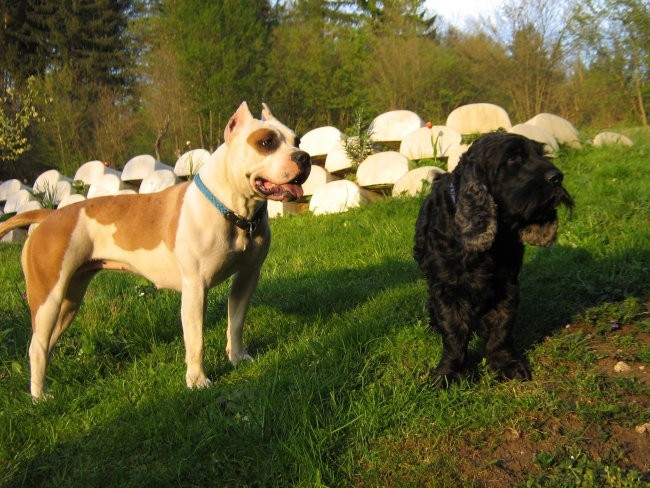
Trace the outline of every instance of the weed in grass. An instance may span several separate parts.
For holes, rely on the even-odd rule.
[[[351,129],[351,135],[344,135],[343,142],[345,152],[347,157],[352,163],[352,167],[355,169],[374,151],[373,132],[368,126],[364,118],[363,110],[358,110],[354,116],[354,123]]]
[[[528,487],[577,488],[598,488],[606,486],[625,488],[637,488],[644,485],[642,474],[635,470],[626,470],[592,459],[584,453],[579,451],[573,454],[563,450],[554,452],[540,452],[535,455],[535,463],[543,470],[542,474],[531,476],[524,485]]]
[[[58,190],[56,184],[50,184],[49,182],[45,182],[40,186],[34,189],[33,195],[43,208],[47,208],[52,209],[56,208],[59,200]]]
[[[554,366],[560,366],[564,364],[571,364],[573,368],[577,365],[584,367],[591,365],[599,358],[596,353],[591,347],[591,336],[580,331],[563,334],[557,336],[552,340],[547,340],[535,350],[537,355],[544,356],[546,360],[554,361]]]
[[[641,314],[642,309],[639,297],[631,297],[622,301],[608,302],[603,303],[595,307],[592,307],[577,315],[574,320],[579,323],[584,323],[593,327],[600,333],[605,333],[619,328],[620,324],[633,322]]]
[[[650,363],[650,345],[648,344],[647,344],[638,348],[636,355],[638,359],[638,360],[646,364]]]
[[[438,168],[446,170],[447,168],[447,163],[441,159],[437,157],[431,158],[423,158],[416,161],[409,161],[409,169],[414,169],[419,167],[430,166],[438,167]],[[422,190],[428,194],[430,190],[430,182],[426,179],[426,185]]]
[[[86,195],[87,197],[88,191],[90,188],[90,184],[87,183],[81,180],[74,180],[71,185],[77,194],[81,194],[85,197]]]

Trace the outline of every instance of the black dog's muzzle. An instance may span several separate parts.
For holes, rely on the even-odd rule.
[[[562,172],[560,170],[556,169],[552,169],[552,170],[547,171],[544,177],[546,181],[554,185],[558,186],[562,184],[564,176]]]

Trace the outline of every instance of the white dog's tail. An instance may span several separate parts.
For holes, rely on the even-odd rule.
[[[50,215],[53,210],[51,209],[39,209],[21,213],[14,216],[5,221],[0,223],[0,237],[1,237],[10,231],[14,229],[27,226],[36,223],[40,223],[46,219]]]

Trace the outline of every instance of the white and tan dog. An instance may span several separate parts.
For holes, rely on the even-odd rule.
[[[43,396],[48,358],[57,340],[76,315],[89,282],[102,269],[128,271],[144,276],[157,286],[181,292],[181,315],[186,355],[186,382],[188,387],[207,387],[212,383],[205,374],[203,363],[203,324],[208,290],[234,274],[228,301],[227,354],[232,363],[250,358],[243,344],[242,333],[245,316],[270,244],[270,232],[266,210],[266,199],[292,201],[302,196],[302,185],[309,175],[311,163],[308,153],[296,149],[295,134],[274,118],[265,105],[261,120],[254,119],[244,101],[229,122],[224,133],[225,142],[200,169],[193,181],[179,184],[158,193],[137,195],[121,195],[91,199],[56,210],[39,210],[22,213],[0,224],[0,236],[12,229],[40,222],[25,243],[22,256],[33,334],[29,349],[31,372],[31,395],[36,398]]]

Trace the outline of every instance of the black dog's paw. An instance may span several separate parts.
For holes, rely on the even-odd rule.
[[[463,376],[464,368],[454,368],[444,364],[440,364],[433,370],[429,374],[429,382],[432,387],[440,389],[447,389],[453,384],[459,382]]]
[[[510,361],[502,363],[498,367],[494,367],[498,373],[501,380],[512,380],[514,379],[522,381],[527,381],[531,379],[531,374],[530,367],[524,359],[518,358],[512,358]]]
[[[492,351],[487,354],[487,365],[496,372],[501,380],[510,380],[514,379],[524,381],[531,379],[531,374],[530,367],[526,359],[517,352],[511,348],[502,348],[497,350]]]

